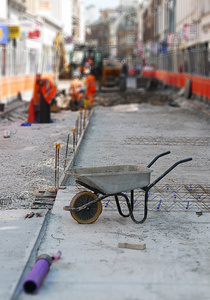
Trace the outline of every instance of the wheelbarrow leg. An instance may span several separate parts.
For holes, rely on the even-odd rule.
[[[145,222],[146,218],[147,220],[147,215],[148,207],[147,209],[148,197],[149,189],[146,188],[145,191],[144,209],[144,215],[142,219],[138,221],[134,216],[133,211],[133,203],[134,205],[133,198],[134,200],[133,195],[133,191],[131,191],[131,201],[129,201],[129,198],[124,194],[119,194],[122,195],[125,197],[129,212],[129,215],[133,221],[137,224],[141,224],[141,223]]]
[[[130,213],[126,214],[125,214],[122,212],[118,197],[119,196],[115,195],[115,199],[117,207],[119,214],[123,217],[129,217],[130,215]],[[119,195],[122,196],[126,199],[125,195],[123,194]]]

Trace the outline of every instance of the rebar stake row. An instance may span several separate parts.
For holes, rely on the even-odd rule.
[[[86,128],[87,122],[87,120],[89,120],[91,113],[91,107],[89,103],[89,100],[86,100],[84,107],[86,107],[78,113],[74,128],[72,128],[72,135],[69,133],[67,137],[66,148],[65,155],[64,164],[63,168],[66,169],[67,164],[67,160],[69,149],[70,138],[72,137],[72,152],[74,156],[76,148],[76,147],[81,137],[83,132]],[[55,160],[55,190],[56,194],[59,188],[59,155],[60,143],[56,143]]]

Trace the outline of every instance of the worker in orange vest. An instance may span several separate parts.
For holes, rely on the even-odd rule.
[[[83,106],[83,101],[84,97],[83,86],[81,79],[78,77],[80,77],[80,73],[76,71],[75,71],[73,75],[73,79],[70,83],[69,92],[70,97],[71,95],[71,100],[70,105],[73,110],[77,110],[78,108]]]
[[[96,90],[96,81],[94,75],[91,74],[91,73],[89,69],[86,73],[86,90],[87,98],[91,101],[92,105],[94,103],[94,99]]]
[[[50,106],[55,100],[56,92],[56,88],[54,84],[47,78],[41,78],[41,74],[37,74],[36,76],[34,90],[32,99],[31,99],[29,107],[28,122],[32,122],[49,123],[50,121],[50,117],[49,115],[50,111]],[[44,114],[46,111],[48,115],[47,117],[47,121],[43,121],[45,120]]]

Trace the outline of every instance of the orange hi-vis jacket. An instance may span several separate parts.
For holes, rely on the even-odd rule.
[[[86,91],[88,99],[90,99],[93,103],[94,99],[94,98],[96,90],[96,81],[94,76],[90,74],[88,76],[87,74],[86,81]]]
[[[81,100],[80,99],[81,97],[79,96],[81,96],[79,92],[79,89],[82,89],[82,83],[80,79],[76,78],[74,79],[70,82],[69,94],[71,95],[73,101]]]
[[[47,78],[43,78],[37,77],[34,88],[33,95],[32,99],[31,99],[29,107],[28,122],[36,122],[34,105],[39,105],[40,103],[40,91],[42,95],[47,103],[49,104],[52,98],[54,98],[56,94],[56,88],[54,84]]]
[[[44,98],[47,103],[49,104],[52,98],[54,98],[56,94],[56,88],[54,84],[48,79],[42,78],[44,79],[41,79],[40,87],[40,91]]]

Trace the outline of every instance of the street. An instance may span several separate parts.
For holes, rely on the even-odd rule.
[[[27,300],[32,297],[42,300],[108,300],[210,300],[210,183],[210,0],[204,0],[52,0],[9,0],[1,0],[0,19],[0,224],[1,255],[0,260],[0,300]]]
[[[209,143],[210,139],[209,128],[209,121],[189,105],[183,99],[176,108],[167,104],[153,105],[146,103],[121,104],[107,107],[95,106],[87,131],[82,141],[74,163],[75,168],[86,167],[124,165],[138,165],[147,166],[156,155],[169,150],[171,154],[161,158],[152,166],[151,183],[177,161],[191,157],[193,160],[178,166],[173,170],[152,189],[149,199],[147,220],[142,224],[136,224],[129,218],[123,218],[117,211],[114,199],[106,199],[102,201],[102,213],[94,224],[86,225],[79,224],[62,208],[69,203],[72,197],[82,189],[75,185],[73,180],[67,180],[66,189],[59,189],[52,211],[47,214],[47,210],[34,210],[42,213],[42,218],[23,219],[25,215],[33,211],[30,207],[33,199],[28,203],[28,194],[31,198],[38,190],[52,188],[54,183],[54,152],[57,141],[61,143],[60,162],[60,177],[62,176],[65,153],[66,137],[75,123],[77,112],[64,111],[51,116],[58,121],[48,125],[38,124],[28,128],[19,126],[24,120],[11,118],[1,120],[1,133],[6,129],[16,133],[9,139],[4,139],[1,134],[2,156],[1,166],[10,174],[7,189],[3,190],[5,183],[3,173],[1,180],[4,199],[8,197],[12,200],[11,209],[2,207],[1,212],[2,217],[1,232],[2,250],[1,267],[4,271],[1,276],[1,299],[28,299],[29,295],[23,294],[21,285],[40,254],[45,253],[50,255],[58,248],[62,253],[61,259],[52,265],[36,297],[38,299],[66,299],[70,298],[75,299],[167,299],[170,293],[170,299],[209,299],[209,255],[210,251],[209,238]],[[146,250],[118,249],[119,242],[137,244],[142,242],[146,243]],[[137,190],[134,216],[139,220],[142,215],[142,193]],[[200,218],[196,214],[197,210],[203,210]],[[132,88],[134,82],[131,78],[128,86]],[[14,155],[13,149],[18,149],[18,156]],[[69,151],[68,160],[73,156]],[[22,195],[21,200],[14,195]],[[128,211],[123,203],[123,211]],[[169,187],[169,193],[165,187]]]

